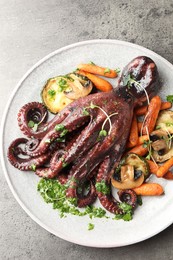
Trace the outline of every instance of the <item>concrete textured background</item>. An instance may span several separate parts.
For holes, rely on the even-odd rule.
[[[85,40],[103,38],[124,40],[142,45],[158,53],[173,63],[173,0],[138,0],[123,1],[113,0],[90,0],[86,1],[80,0],[39,0],[0,0],[0,93],[0,115],[1,117],[7,101],[13,89],[16,84],[26,71],[40,59],[49,53],[63,46],[76,42]],[[173,259],[173,225],[154,237],[137,244],[121,248],[107,249],[89,248],[73,244],[65,241],[49,233],[36,224],[22,209],[14,199],[5,180],[2,170],[0,168],[0,188],[1,192],[0,201],[0,260],[11,259],[21,260],[30,259],[36,260],[43,259],[82,259],[86,260],[93,259],[117,259],[122,260],[127,259],[131,260],[152,259]]]

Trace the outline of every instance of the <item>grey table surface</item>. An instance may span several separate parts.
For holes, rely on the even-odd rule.
[[[115,0],[90,0],[86,1],[80,0],[47,0],[0,0],[0,100],[0,117],[2,117],[3,110],[12,91],[19,80],[28,69],[40,59],[49,53],[59,48],[69,44],[85,40],[94,39],[114,39],[123,40],[138,44],[148,48],[154,51],[173,63],[173,0],[142,0],[125,0],[121,1]],[[145,241],[132,245],[120,248],[104,249],[86,247],[73,244],[54,236],[36,224],[23,210],[18,204],[14,198],[6,182],[1,168],[0,170],[0,189],[1,193],[0,200],[0,259],[23,259],[86,259],[130,259],[173,259],[173,248],[172,244],[173,236],[173,225],[172,225],[157,235]]]

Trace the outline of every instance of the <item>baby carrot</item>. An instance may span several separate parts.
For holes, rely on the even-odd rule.
[[[138,127],[138,133],[141,133],[141,129],[143,124],[142,122],[139,122],[137,123]]]
[[[156,196],[160,195],[164,193],[163,187],[159,184],[155,183],[143,183],[142,185],[138,187],[133,189],[136,193],[137,195],[146,196]]]
[[[168,180],[173,180],[173,173],[170,171],[169,171],[162,177]]]
[[[150,160],[147,160],[149,167],[150,173],[155,174],[156,174],[157,171],[159,167],[157,164]]]
[[[104,76],[109,78],[113,78],[117,77],[117,73],[116,71],[111,69],[98,66],[94,64],[80,64],[76,67],[80,70],[94,74]]]
[[[100,90],[100,91],[107,92],[111,90],[112,90],[112,86],[109,82],[104,79],[90,73],[82,71],[78,71],[78,73],[87,77],[92,81],[96,88]]]
[[[144,145],[140,145],[136,146],[127,152],[130,153],[134,153],[140,156],[144,156],[148,151],[148,148],[144,147],[142,146]]]
[[[145,114],[146,114],[148,106],[147,108],[147,106],[143,106],[138,108],[135,110],[135,112],[137,116],[141,116]]]
[[[148,111],[146,117],[146,119],[143,125],[143,127],[142,134],[145,135],[152,132],[154,129],[157,119],[160,109],[161,105],[161,98],[158,96],[154,96],[151,100],[149,105],[148,107]]]
[[[172,103],[170,102],[163,102],[162,101],[160,110],[163,110],[168,109],[172,107]]]
[[[129,146],[127,147],[135,147],[133,146],[137,145],[138,141],[138,133],[137,120],[136,116],[134,113],[132,121],[131,128],[129,136]]]
[[[164,163],[164,164],[159,167],[156,173],[156,176],[159,177],[163,177],[169,170],[173,165],[173,157],[171,157],[171,158]]]
[[[135,110],[136,115],[139,116],[145,115],[147,111],[148,107],[147,106],[144,106],[140,107],[136,109]],[[172,103],[170,102],[162,102],[161,105],[160,110],[163,110],[168,109],[172,107]]]

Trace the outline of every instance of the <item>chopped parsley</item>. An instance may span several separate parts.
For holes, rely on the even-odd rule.
[[[56,92],[55,90],[51,89],[48,90],[48,95],[52,98],[55,96]]]
[[[168,102],[169,102],[173,103],[173,95],[168,95],[166,98]]]
[[[30,120],[28,123],[28,127],[32,128],[34,132],[36,132],[38,128],[38,123],[33,122],[35,121]]]
[[[30,166],[31,170],[35,172],[36,170],[36,166],[37,165],[33,164]]]
[[[94,228],[94,224],[90,223],[88,223],[88,230],[93,230]]]
[[[113,219],[117,220],[121,219],[125,221],[129,221],[132,220],[133,213],[133,209],[132,206],[126,203],[122,202],[123,203],[120,203],[119,207],[123,210],[124,214],[119,214],[115,215]]]
[[[97,191],[102,193],[105,194],[105,195],[110,193],[110,188],[103,179],[101,182],[97,182],[95,185]]]
[[[116,68],[115,71],[118,75],[121,71],[120,68]]]
[[[112,71],[108,68],[107,67],[104,71],[104,74],[109,73]]]
[[[57,80],[58,90],[60,92],[62,92],[66,90],[69,86],[67,82],[68,81],[62,78],[61,78]]]
[[[91,206],[87,206],[85,209],[81,210],[76,206],[77,202],[76,198],[67,198],[66,195],[66,191],[69,186],[68,184],[62,185],[59,181],[51,179],[41,179],[38,184],[37,189],[40,193],[46,203],[52,203],[53,207],[53,209],[57,209],[59,211],[60,217],[64,217],[68,214],[76,215],[79,216],[83,216],[88,215],[91,219],[94,218],[99,218],[106,217],[106,211],[103,209],[99,207]]]
[[[58,124],[55,126],[55,130],[60,132],[60,138],[64,137],[68,132],[68,128],[67,130],[63,124]]]

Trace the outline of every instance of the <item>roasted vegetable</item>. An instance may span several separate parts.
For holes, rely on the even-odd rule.
[[[133,153],[131,153],[122,159],[118,167],[115,171],[111,178],[112,184],[115,188],[122,189],[131,189],[140,186],[149,175],[149,169],[147,161],[144,158],[137,155]]]
[[[60,76],[53,78],[49,79],[43,89],[41,94],[44,105],[48,108],[49,111],[55,114],[57,113],[65,107],[76,99],[83,97],[87,95],[91,92],[93,86],[90,80],[87,78],[83,76],[76,74],[72,73],[64,76]]]
[[[169,159],[173,156],[173,151],[172,136],[170,133],[164,130],[160,129],[153,131],[150,135],[150,139],[152,142],[151,146],[152,146],[153,149],[152,154],[153,157],[156,162],[160,162],[160,163],[165,161]]]
[[[173,111],[169,110],[163,110],[165,111],[161,111],[159,114],[159,116],[156,123],[156,129],[161,129],[170,133],[171,134],[173,134]]]

